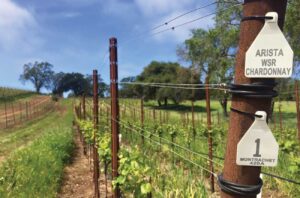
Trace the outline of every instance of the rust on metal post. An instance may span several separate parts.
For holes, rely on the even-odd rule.
[[[111,118],[112,140],[112,180],[116,179],[118,176],[118,169],[119,165],[118,161],[119,141],[119,113],[118,92],[118,75],[117,54],[117,39],[115,38],[110,38],[109,42],[110,46],[109,48],[110,54],[110,82],[111,104],[111,112],[112,120]],[[113,191],[113,197],[115,198],[119,198],[120,196],[120,191],[118,186],[117,185]]]
[[[214,173],[213,160],[213,146],[212,142],[211,125],[211,116],[210,99],[210,91],[208,86],[209,82],[209,77],[210,76],[206,77],[206,81],[205,82],[207,86],[205,86],[206,104],[207,121],[208,137],[209,155],[210,162],[209,163],[211,173],[210,176],[210,183],[211,191],[213,194],[215,190],[214,187],[214,178],[213,171]]]
[[[95,198],[99,198],[100,197],[99,186],[99,160],[98,151],[96,143],[96,139],[99,127],[99,116],[98,97],[98,75],[97,70],[93,70],[93,122],[94,126],[93,143],[93,152],[94,172],[94,176],[93,174],[94,182],[94,196]]]
[[[299,142],[300,140],[300,114],[299,99],[299,93],[298,82],[296,79],[295,84],[295,91],[296,107],[297,116],[296,119],[297,117],[297,122],[298,136]]]
[[[234,112],[230,112],[230,119],[225,158],[223,174],[225,180],[239,184],[252,185],[257,185],[259,181],[259,176],[261,171],[261,167],[243,166],[239,166],[236,164],[237,144],[249,128],[253,122],[253,120],[247,116]],[[237,84],[245,84],[257,82],[273,83],[275,79],[270,79],[246,78],[244,74],[245,64],[245,54],[248,49],[260,31],[264,24],[264,21],[260,20],[248,20],[241,22],[240,37],[237,56],[236,55],[235,78],[234,82]],[[279,23],[281,29],[283,26],[287,0],[276,1],[272,0],[245,0],[243,6],[243,16],[264,15],[270,11],[278,13]],[[272,99],[266,98],[254,99],[244,98],[237,95],[232,95],[232,102],[231,106],[236,109],[246,112],[254,113],[259,110],[261,111],[265,111],[270,115],[271,109],[271,103]],[[238,198],[238,195],[231,195],[225,192],[221,192],[221,198]],[[257,196],[247,196],[253,198]]]

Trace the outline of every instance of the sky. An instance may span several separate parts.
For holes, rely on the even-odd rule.
[[[152,60],[163,61],[180,61],[175,49],[191,36],[191,30],[197,28],[207,29],[213,26],[213,17],[209,17],[167,32],[155,35],[151,34],[213,12],[215,7],[211,6],[188,15],[156,30],[151,32],[151,28],[164,23],[168,20],[187,11],[213,2],[213,0],[96,0],[53,0],[49,1],[31,0],[0,0],[0,86],[34,89],[30,83],[23,84],[19,81],[19,77],[23,70],[23,64],[38,61],[47,61],[53,65],[55,72],[79,72],[85,74],[91,74],[93,69],[97,69],[104,81],[109,83],[109,73],[108,46],[109,38],[114,37],[118,39],[119,78],[138,75]]]

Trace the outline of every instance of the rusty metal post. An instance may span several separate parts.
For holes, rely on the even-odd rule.
[[[119,141],[119,113],[118,92],[118,79],[117,46],[117,39],[115,38],[110,38],[109,42],[110,46],[109,48],[110,52],[110,80],[111,106],[111,114],[112,118],[111,120],[112,138],[112,180],[116,179],[118,176],[118,169],[119,165],[118,161]],[[113,197],[115,198],[119,198],[120,196],[120,191],[118,186],[116,186],[113,191]]]
[[[295,84],[295,91],[296,107],[297,116],[296,119],[297,117],[297,122],[298,136],[299,142],[300,140],[300,114],[299,99],[299,93],[298,82],[296,79]]]
[[[213,174],[214,170],[213,163],[213,148],[212,141],[211,126],[211,116],[210,99],[210,91],[208,86],[207,85],[205,88],[206,101],[206,105],[207,121],[208,139],[209,153],[209,157],[210,161],[209,164],[211,173],[210,176],[210,183],[211,191],[213,194],[215,190],[214,187],[214,176]],[[205,81],[206,85],[210,84],[209,83],[209,76],[207,76]]]
[[[259,176],[261,171],[261,167],[241,166],[237,166],[236,161],[237,145],[244,134],[249,128],[253,122],[253,120],[247,116],[236,112],[230,112],[230,121],[227,142],[223,174],[225,180],[239,184],[252,185],[257,185],[259,181]],[[259,79],[251,78],[253,79],[246,78],[244,74],[245,64],[245,54],[252,43],[263,26],[264,21],[260,20],[248,20],[241,23],[240,37],[235,68],[235,84],[253,83],[256,82],[273,83],[275,79]],[[283,26],[287,0],[276,1],[272,0],[245,0],[243,6],[243,15],[246,16],[260,15],[265,16],[266,13],[270,11],[277,12],[279,19],[279,25],[282,29]],[[258,110],[265,111],[270,113],[271,105],[271,99],[267,98],[257,99],[244,98],[233,94],[231,107],[247,112],[254,113]],[[222,191],[221,196],[223,198],[237,198],[242,196],[232,195]],[[247,196],[253,198],[257,196]]]
[[[94,172],[94,176],[93,174],[94,182],[94,196],[95,198],[99,198],[100,197],[99,186],[99,159],[96,141],[96,139],[99,127],[99,116],[98,97],[98,75],[97,70],[93,70],[93,122],[94,126],[93,143],[93,152]]]

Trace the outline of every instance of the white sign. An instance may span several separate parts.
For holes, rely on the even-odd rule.
[[[255,115],[261,115],[261,118],[256,117],[254,122],[239,142],[237,146],[237,156],[236,161],[237,165],[252,166],[276,166],[277,164],[279,147],[271,131],[266,122],[266,118],[267,116],[266,112],[262,111],[257,111]]]
[[[265,15],[270,16],[274,19],[266,19],[263,27],[246,53],[245,68],[245,76],[251,78],[286,78],[291,77],[292,73],[293,63],[293,52],[285,37],[281,31],[278,25],[278,14],[275,12],[270,12]]]

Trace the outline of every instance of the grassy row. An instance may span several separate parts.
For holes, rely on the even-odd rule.
[[[70,160],[72,151],[74,147],[71,123],[72,117],[70,109],[68,112],[60,116],[56,117],[60,119],[60,123],[56,121],[55,125],[50,125],[44,129],[41,129],[44,135],[22,150],[17,150],[4,162],[0,168],[0,197],[8,198],[9,197],[56,197],[57,191],[58,191],[62,181],[63,171],[64,165]],[[68,103],[63,104],[69,106]]]
[[[73,148],[72,134],[70,129],[64,129],[49,131],[49,133],[39,140],[35,142],[29,147],[19,151],[14,154],[5,162],[0,170],[0,197],[55,197],[61,182],[64,164],[70,160],[70,154]]]

